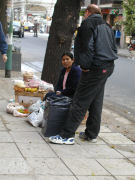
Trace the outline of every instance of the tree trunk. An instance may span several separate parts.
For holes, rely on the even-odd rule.
[[[6,14],[7,6],[7,0],[0,0],[0,20],[2,24],[4,32],[7,33],[7,12]]]
[[[44,65],[43,67],[41,79],[46,81],[50,83],[56,84],[60,72],[61,66],[61,57],[64,51],[70,51],[71,46],[72,38],[77,26],[78,18],[79,20],[79,15],[81,4],[81,0],[57,0],[55,7],[53,16],[52,23],[50,30],[46,53],[44,61]]]

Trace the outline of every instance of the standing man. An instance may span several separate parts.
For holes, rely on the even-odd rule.
[[[34,37],[38,37],[38,25],[37,20],[34,24],[34,30],[33,28],[34,33]]]
[[[114,60],[117,59],[117,49],[115,43],[115,39],[114,34],[112,30],[108,24],[104,21],[101,15],[101,9],[96,5],[92,4],[87,7],[85,14],[85,19],[82,23],[80,28],[78,29],[78,33],[75,42],[75,50],[74,48],[75,61],[82,69],[82,73],[80,81],[74,97],[72,106],[70,109],[69,116],[64,126],[59,135],[49,137],[49,140],[54,143],[61,144],[74,144],[74,140],[75,132],[78,127],[83,119],[85,115],[87,110],[89,111],[89,115],[86,124],[86,128],[85,132],[81,132],[78,136],[82,139],[85,139],[91,142],[96,142],[96,139],[100,130],[101,117],[103,101],[104,91],[105,84],[108,77],[112,74],[114,67]]]
[[[7,60],[7,52],[8,46],[6,42],[5,37],[2,26],[1,21],[0,23],[0,49],[2,56],[3,61],[6,62]]]

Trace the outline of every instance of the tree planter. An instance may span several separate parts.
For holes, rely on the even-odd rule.
[[[20,73],[21,69],[21,53],[19,52],[13,52],[12,57],[12,71],[19,71]],[[0,58],[0,70],[4,70],[5,68],[5,63],[3,61],[1,55]]]

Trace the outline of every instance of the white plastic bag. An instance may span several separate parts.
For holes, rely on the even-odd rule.
[[[24,106],[22,106],[18,103],[13,102],[8,104],[6,109],[7,113],[8,113],[12,114],[14,110],[23,109],[24,109]]]
[[[40,90],[54,91],[54,89],[53,84],[51,84],[41,80],[40,82],[39,89]]]
[[[18,117],[27,117],[29,114],[20,113],[19,111],[15,109],[13,112],[13,116]]]
[[[38,101],[30,106],[29,109],[30,112],[33,112],[36,111],[34,112],[39,111],[41,102],[41,100],[38,100]]]
[[[41,108],[40,107],[39,111],[35,111],[31,113],[28,117],[28,119],[27,119],[29,123],[33,125],[35,127],[37,127],[42,123],[43,119],[43,114],[44,110]]]
[[[43,110],[45,105],[45,104],[46,103],[40,100],[38,100],[38,101],[30,106],[29,109],[30,112],[39,111],[41,107]]]
[[[22,80],[14,80],[14,85],[20,87],[25,87],[24,81]]]

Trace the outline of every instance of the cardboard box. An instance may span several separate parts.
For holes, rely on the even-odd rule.
[[[17,102],[25,107],[28,107],[32,104],[38,101],[39,100],[43,100],[44,97],[47,93],[47,91],[42,91],[38,92],[40,91],[34,92],[29,92],[21,91],[23,92],[15,91],[15,102]]]

